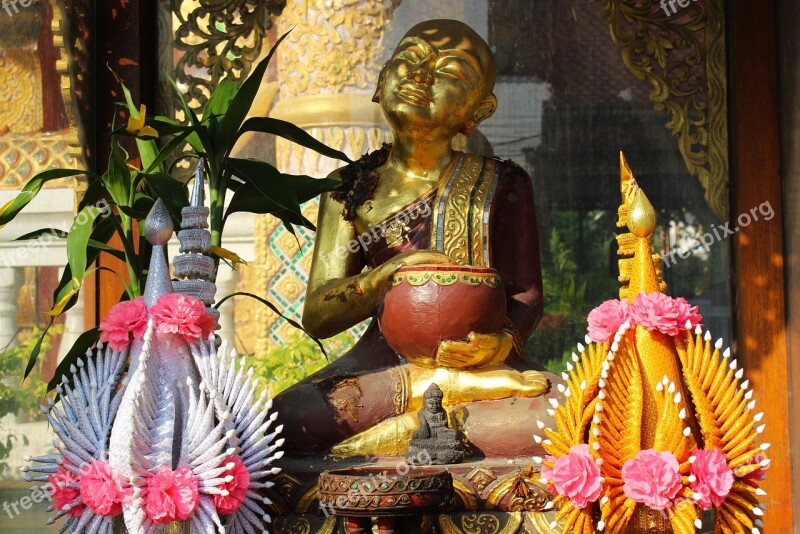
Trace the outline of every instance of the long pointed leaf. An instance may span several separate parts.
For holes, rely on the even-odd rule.
[[[78,215],[70,230],[67,240],[67,251],[69,263],[74,278],[82,282],[85,276],[87,261],[87,248],[90,237],[92,233],[94,222],[103,211],[93,206],[86,206]]]
[[[225,76],[217,85],[207,103],[204,110],[203,119],[206,120],[213,116],[223,116],[228,110],[239,89],[238,83],[230,78]]]
[[[319,339],[311,335],[301,324],[294,320],[287,317],[279,311],[277,307],[269,301],[264,298],[254,294],[246,292],[235,292],[225,296],[213,306],[217,309],[226,301],[237,296],[242,296],[252,298],[265,305],[278,315],[285,320],[292,326],[302,331],[318,345],[327,359],[329,358],[322,344]]]
[[[39,239],[45,236],[52,236],[61,239],[68,237],[68,232],[55,228],[41,228],[43,229],[36,230],[15,238],[14,241],[19,241],[28,240]]]
[[[15,218],[18,213],[33,200],[39,192],[44,184],[53,180],[85,174],[89,175],[96,176],[88,171],[75,169],[51,169],[42,172],[30,179],[19,194],[0,209],[0,229]]]
[[[146,168],[145,173],[151,173],[157,171],[162,171],[161,164],[181,146],[192,132],[193,131],[184,131],[177,135],[159,151],[158,155],[154,159]]]
[[[23,380],[27,379],[34,367],[38,358],[41,348],[44,339],[49,330],[53,323],[54,319],[55,318],[51,318],[48,325],[44,329],[41,335],[31,350],[24,374]]]
[[[85,355],[86,351],[95,345],[99,339],[100,335],[99,329],[95,327],[81,334],[59,364],[52,379],[48,382],[47,391],[51,391],[57,387],[61,382],[61,376],[70,376],[70,366],[77,364],[78,359]]]
[[[288,36],[289,32],[286,32],[278,39],[264,59],[260,61],[242,85],[230,104],[226,113],[220,124],[216,139],[215,148],[219,160],[228,154],[233,147],[239,129],[251,108],[269,64],[275,52],[284,39]]]
[[[132,186],[132,182],[131,169],[128,167],[126,159],[120,146],[116,139],[112,137],[111,150],[107,171],[103,175],[102,180],[112,199],[117,205],[124,206],[129,205]]]
[[[343,161],[352,164],[352,160],[344,153],[338,150],[331,148],[315,138],[301,128],[289,122],[274,118],[268,117],[253,117],[245,121],[237,135],[237,139],[246,132],[259,132],[273,134],[315,151],[325,156]]]

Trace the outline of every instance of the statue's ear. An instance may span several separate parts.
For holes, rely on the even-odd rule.
[[[497,99],[493,93],[491,93],[485,97],[474,114],[472,120],[475,126],[476,126],[493,115],[497,108]]]
[[[380,95],[383,83],[384,83],[384,75],[387,64],[384,64],[381,69],[379,74],[375,92],[372,98],[372,102],[376,103],[380,103]]]

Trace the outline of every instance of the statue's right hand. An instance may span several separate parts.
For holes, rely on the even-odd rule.
[[[428,265],[451,265],[455,263],[450,257],[442,253],[431,250],[414,250],[399,254],[387,263],[391,262],[395,264],[395,270],[405,266]]]
[[[426,265],[452,265],[454,261],[446,255],[432,250],[415,250],[402,253],[392,258],[369,273],[381,285],[385,287],[389,282],[397,269],[407,266]]]

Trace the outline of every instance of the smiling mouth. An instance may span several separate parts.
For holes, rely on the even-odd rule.
[[[425,92],[406,85],[402,87],[398,90],[398,95],[404,100],[412,104],[427,107],[432,103],[432,100]]]

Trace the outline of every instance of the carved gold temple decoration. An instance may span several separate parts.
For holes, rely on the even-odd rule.
[[[729,191],[727,137],[726,67],[724,17],[724,2],[720,0],[707,0],[692,3],[672,16],[667,17],[656,2],[641,3],[622,0],[597,0],[602,6],[602,15],[609,24],[612,39],[621,48],[623,61],[628,70],[640,79],[649,81],[653,89],[650,96],[656,110],[668,112],[670,119],[665,126],[678,138],[678,146],[689,172],[698,178],[704,189],[707,203],[720,220],[727,220],[729,212]]]
[[[17,134],[34,132],[43,125],[42,74],[37,54],[33,50],[27,49],[6,50],[0,57],[0,112],[0,128],[8,132]]]
[[[64,17],[64,4],[53,0],[49,0],[49,7],[52,11],[53,44],[58,55],[56,70],[60,76],[61,92],[68,121],[68,128],[57,132],[42,132],[44,125],[44,115],[42,66],[37,53],[33,47],[21,44],[20,48],[7,48],[0,55],[0,189],[19,189],[32,177],[50,167],[84,168],[78,123],[74,102],[70,55],[64,32],[66,24]],[[80,185],[72,178],[49,182],[45,188],[76,187],[79,191]],[[10,35],[4,36],[4,42],[15,42],[9,37],[15,30],[14,25],[2,30]],[[29,17],[42,17],[41,10],[30,12]],[[72,72],[80,71],[76,66]]]
[[[89,21],[91,8],[86,0],[50,0],[53,15],[52,28],[55,48],[59,56],[56,62],[56,71],[60,75],[61,93],[68,124],[66,139],[69,145],[69,154],[78,162],[79,168],[87,168],[86,161],[88,141],[85,134],[85,122],[91,120],[92,106],[92,95],[91,50]],[[83,183],[76,184],[79,191],[83,189]]]
[[[48,135],[36,134],[30,135],[0,136],[0,189],[18,189],[24,186],[27,181],[40,172],[51,167],[73,168],[78,164],[70,153],[69,134],[60,134]],[[45,184],[46,187],[59,187],[72,186],[73,179],[62,179]]]
[[[228,76],[238,80],[245,78],[261,53],[266,32],[273,25],[273,17],[280,15],[286,4],[286,0],[170,0],[170,8],[174,21],[174,47],[183,53],[175,67],[177,81],[187,86],[191,106],[199,108],[204,105],[221,78]]]
[[[283,28],[298,27],[288,37],[287,46],[282,49],[279,72],[286,94],[297,95],[314,95],[324,93],[339,93],[346,89],[374,90],[383,49],[382,43],[385,26],[391,14],[390,8],[384,0],[338,0],[334,2],[324,2],[317,0],[296,0],[280,19]]]
[[[380,0],[338,0],[334,2],[299,0],[286,9],[278,20],[280,33],[293,29],[277,51],[279,98],[269,115],[296,124],[324,143],[353,157],[378,148],[389,139],[378,106],[370,101],[379,71],[385,25],[389,19],[393,4]],[[301,245],[271,216],[261,214],[256,221],[256,260],[253,266],[257,273],[255,293],[268,296],[271,301],[284,304],[283,310],[289,318],[300,320],[312,254],[313,234],[301,228],[296,229]],[[325,176],[341,163],[322,157],[317,153],[281,139],[276,139],[276,166],[284,172],[317,176]],[[256,354],[263,355],[297,332],[266,307],[256,307]],[[304,206],[304,213],[309,220],[316,221],[318,201],[313,199]],[[363,325],[353,331],[357,335],[364,330]]]
[[[523,518],[521,512],[500,514],[494,514],[490,512],[464,512],[466,513],[439,516],[439,526],[444,534],[516,534],[523,522]]]

